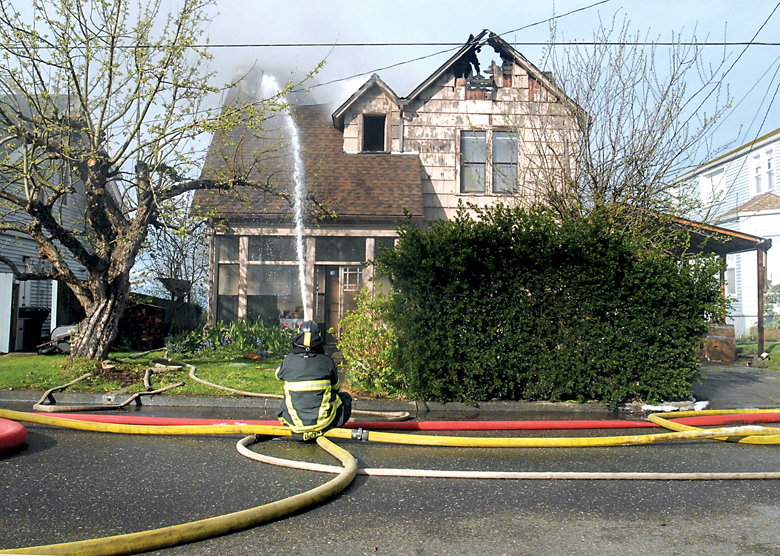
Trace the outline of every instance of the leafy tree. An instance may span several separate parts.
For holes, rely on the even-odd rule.
[[[209,178],[202,177],[197,166],[202,154],[194,147],[196,139],[232,129],[240,122],[249,129],[261,129],[264,119],[286,107],[282,99],[291,84],[269,99],[248,98],[223,108],[209,108],[208,102],[234,84],[212,86],[202,31],[214,2],[207,0],[182,0],[176,12],[164,13],[162,0],[137,4],[122,0],[34,0],[20,12],[11,0],[0,0],[0,122],[3,132],[0,149],[0,231],[34,239],[40,256],[51,262],[51,271],[27,273],[6,257],[0,257],[19,280],[38,279],[59,280],[72,290],[87,312],[72,347],[72,357],[104,358],[117,332],[118,321],[125,308],[130,290],[130,273],[151,224],[158,219],[162,206],[196,190],[258,186],[236,173],[224,172]],[[87,199],[83,218],[69,221],[65,207],[72,195]]]

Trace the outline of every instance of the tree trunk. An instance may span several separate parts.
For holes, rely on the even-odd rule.
[[[123,314],[127,305],[129,293],[129,283],[123,287],[113,288],[93,305],[93,310],[79,325],[78,333],[71,343],[70,358],[78,358],[105,359],[113,342],[117,337],[119,326],[119,321]]]

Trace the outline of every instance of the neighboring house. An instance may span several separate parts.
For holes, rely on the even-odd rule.
[[[536,178],[544,157],[554,151],[559,159],[570,152],[582,112],[547,76],[496,35],[485,31],[473,38],[406,97],[400,97],[375,74],[335,111],[321,105],[297,105],[291,111],[300,139],[307,195],[307,214],[318,211],[323,217],[304,221],[305,300],[299,289],[295,234],[289,203],[273,195],[243,188],[240,196],[202,192],[196,196],[195,209],[208,214],[214,234],[211,252],[210,313],[212,321],[262,318],[271,323],[291,324],[304,318],[304,306],[310,308],[306,316],[335,329],[361,287],[377,285],[370,280],[372,268],[363,264],[395,240],[397,222],[408,217],[422,227],[437,219],[452,219],[461,201],[484,206],[500,201],[527,203],[543,200],[544,190]],[[282,191],[291,191],[293,178],[289,141],[284,141],[281,121],[261,132],[245,130],[215,137],[206,160],[204,175],[226,172],[271,185]],[[497,59],[481,67],[478,53],[492,51]],[[253,167],[259,155],[262,171]]]
[[[9,266],[0,261],[0,352],[31,351],[58,326],[77,323],[85,316],[81,305],[68,287],[53,280],[17,280]],[[45,272],[51,269],[49,261],[39,256],[37,244],[30,237],[9,229],[16,225],[30,222],[29,215],[11,202],[0,199],[0,255],[13,262],[20,272]],[[26,195],[19,181],[17,169],[13,168],[23,155],[21,146],[11,138],[5,137],[0,145],[0,191],[24,199]],[[82,184],[74,183],[75,194],[64,194],[55,204],[56,212],[60,222],[68,228],[81,224],[87,207]],[[23,97],[2,96],[1,101],[8,114],[17,109],[29,116],[30,112]],[[46,178],[52,183],[58,183],[64,177],[52,168]],[[83,268],[70,258],[71,269],[77,274],[83,272]]]
[[[705,163],[679,179],[695,186],[703,203],[702,212],[698,217],[724,228],[764,238],[775,243],[780,242],[780,190],[777,184],[776,166],[780,160],[780,128]],[[780,255],[769,250],[764,253],[755,251],[727,254],[726,293],[733,301],[729,322],[733,323],[738,337],[748,334],[758,321],[758,288],[759,274],[763,273],[765,291],[780,283]]]
[[[68,287],[56,281],[48,280],[16,280],[11,270],[7,265],[0,263],[0,352],[33,351],[58,326],[73,324],[79,322],[84,315],[81,305]],[[22,272],[44,271],[50,269],[50,263],[45,259],[39,258],[37,244],[31,238],[9,232],[0,231],[0,254],[12,260]],[[74,220],[83,216],[86,207],[84,198],[73,194],[63,204],[61,212]],[[78,265],[71,263],[78,272]]]

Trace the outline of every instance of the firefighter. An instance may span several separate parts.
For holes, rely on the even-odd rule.
[[[319,333],[319,326],[311,320],[300,324],[300,331],[293,337],[291,353],[287,355],[276,372],[276,377],[284,382],[284,399],[276,415],[281,423],[290,427],[294,439],[306,441],[311,441],[331,428],[342,426],[350,417],[352,399],[348,393],[339,392],[339,380],[337,370],[333,359],[324,353],[324,343]]]

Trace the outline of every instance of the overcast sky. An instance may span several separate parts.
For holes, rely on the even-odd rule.
[[[492,0],[488,2],[453,0],[396,0],[392,2],[372,0],[284,0],[270,3],[257,0],[218,0],[219,13],[207,29],[213,49],[215,68],[226,78],[255,66],[284,79],[306,75],[321,59],[327,62],[310,84],[338,82],[311,88],[308,101],[340,105],[375,71],[400,96],[406,96],[449,57],[458,47],[436,46],[337,46],[358,43],[462,43],[485,28],[502,35],[533,63],[540,66],[544,47],[528,43],[546,43],[550,36],[548,18],[592,5],[600,0]],[[559,36],[568,41],[590,39],[601,19],[609,23],[615,15],[627,18],[633,31],[649,32],[648,39],[670,40],[676,33],[689,40],[694,34],[699,41],[760,42],[780,43],[780,8],[771,17],[761,32],[755,35],[779,3],[775,0],[609,0],[557,20]],[[751,45],[725,77],[735,107],[716,132],[713,147],[737,146],[780,127],[780,98],[773,99],[780,83],[780,46]],[[325,43],[332,47],[291,46],[287,47],[218,47],[222,45],[260,45],[281,43],[291,44]],[[726,46],[727,69],[745,49],[744,45]],[[723,45],[706,48],[706,55],[714,60],[723,55]],[[535,23],[540,24],[517,31],[513,31]]]

